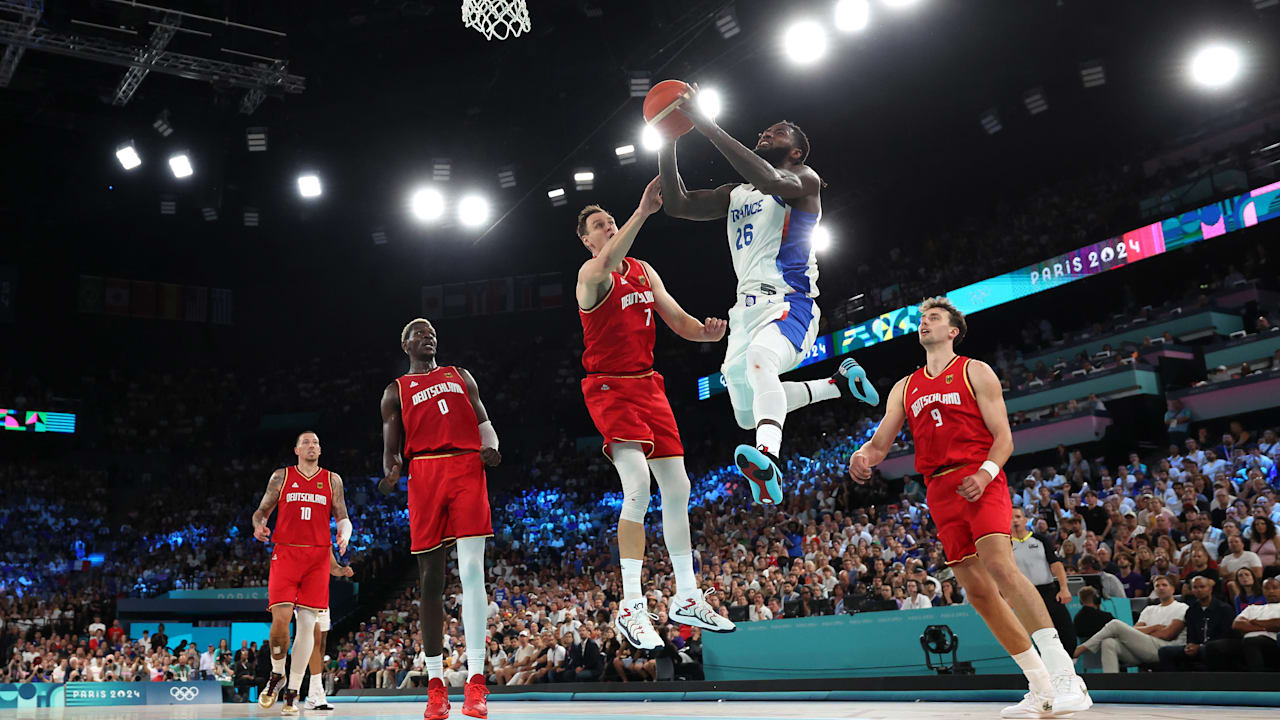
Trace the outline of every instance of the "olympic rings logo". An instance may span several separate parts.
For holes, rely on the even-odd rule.
[[[176,686],[169,689],[169,694],[176,700],[180,702],[190,702],[197,698],[200,692],[200,688],[193,686]]]

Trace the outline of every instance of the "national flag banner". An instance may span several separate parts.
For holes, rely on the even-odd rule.
[[[422,312],[424,317],[428,319],[437,319],[443,316],[443,285],[434,285],[430,286],[423,286],[421,290],[422,296]]]
[[[105,282],[104,305],[106,314],[121,315],[128,315],[130,308],[130,281],[123,279],[107,278]]]
[[[135,317],[146,318],[154,318],[156,313],[156,283],[145,281],[133,281],[131,285],[130,306],[130,314]]]
[[[183,300],[184,320],[190,322],[208,322],[208,288],[200,286],[184,286]]]
[[[444,317],[452,318],[465,316],[468,311],[467,288],[465,283],[457,283],[444,285],[444,301],[443,305]]]
[[[158,308],[157,315],[160,319],[171,320],[178,320],[180,307],[182,290],[180,285],[169,283],[160,283],[158,290]]]
[[[81,275],[79,282],[77,306],[80,313],[99,314],[104,313],[104,301],[105,289],[104,278],[99,276]]]
[[[533,275],[523,275],[514,277],[515,293],[515,311],[525,311],[537,309],[538,305],[537,298],[537,278]]]
[[[232,290],[223,288],[215,288],[211,290],[212,310],[210,320],[213,324],[224,325],[232,325],[232,303],[233,295]]]
[[[545,273],[539,276],[539,308],[553,308],[560,307],[563,302],[563,285],[560,273]]]
[[[467,284],[468,313],[472,316],[488,315],[489,311],[487,302],[488,298],[488,281],[474,281]]]
[[[514,278],[510,277],[490,279],[488,286],[488,308],[490,313],[505,313],[512,312],[514,308]]]

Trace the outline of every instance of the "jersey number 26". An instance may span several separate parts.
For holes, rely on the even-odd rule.
[[[736,249],[740,250],[751,245],[753,238],[753,224],[747,224],[737,229],[736,240]]]

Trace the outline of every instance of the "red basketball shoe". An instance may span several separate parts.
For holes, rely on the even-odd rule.
[[[486,685],[484,676],[480,674],[474,674],[465,687],[465,696],[462,713],[467,716],[483,719],[487,717],[487,696],[489,692]]]
[[[448,689],[439,678],[429,680],[428,687],[428,704],[424,712],[424,720],[446,720],[449,716],[451,708],[448,696]]]

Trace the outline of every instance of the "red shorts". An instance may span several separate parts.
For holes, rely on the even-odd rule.
[[[493,535],[486,476],[480,453],[464,451],[455,454],[451,453],[414,457],[409,462],[408,503],[411,537],[411,552],[417,554],[434,550],[459,538],[476,537],[489,537]]]
[[[646,446],[646,457],[653,459],[684,455],[678,428],[666,395],[664,378],[657,372],[651,371],[639,376],[607,375],[593,375],[582,379],[582,389],[587,407],[596,427],[604,439],[604,453],[611,458],[609,447],[611,443],[636,442]]]
[[[962,480],[979,469],[982,463],[974,463],[928,479],[926,490],[926,497],[930,513],[935,523],[948,565],[956,564],[977,554],[976,541],[987,535],[997,534],[1010,535],[1012,506],[1006,476],[1002,470],[985,489],[983,494],[976,502],[970,502],[956,492]]]
[[[314,610],[323,610],[329,607],[330,548],[326,546],[298,546],[277,544],[273,547],[268,584],[268,608],[283,604],[289,604]]]

